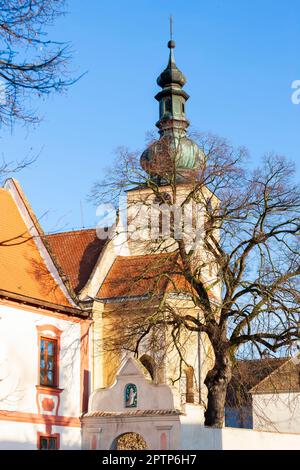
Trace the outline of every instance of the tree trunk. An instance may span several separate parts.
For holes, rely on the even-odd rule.
[[[232,376],[232,364],[229,356],[225,353],[216,357],[215,365],[213,369],[209,371],[204,382],[208,389],[207,406],[205,413],[205,425],[218,428],[222,428],[224,426],[225,408],[225,404],[227,388]]]

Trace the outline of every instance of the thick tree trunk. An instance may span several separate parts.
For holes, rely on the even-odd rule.
[[[216,356],[215,367],[207,373],[205,384],[208,389],[207,408],[205,412],[205,425],[208,426],[220,428],[224,426],[225,409],[225,404],[227,388],[232,376],[232,364],[229,356],[225,353]]]

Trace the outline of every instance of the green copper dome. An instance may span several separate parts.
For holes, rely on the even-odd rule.
[[[160,75],[157,80],[158,84],[162,89],[155,97],[159,104],[159,120],[156,124],[159,130],[160,138],[149,146],[143,153],[141,157],[141,165],[144,170],[152,176],[156,176],[162,179],[169,179],[171,175],[175,173],[177,181],[187,181],[196,178],[201,164],[205,157],[203,153],[195,142],[186,135],[186,130],[189,124],[185,114],[185,106],[189,96],[182,88],[186,82],[186,79],[182,72],[176,67],[173,50],[175,47],[175,43],[172,39],[168,44],[170,51],[169,59],[167,67]]]
[[[204,159],[204,156],[195,142],[186,136],[178,136],[169,134],[163,136],[148,147],[143,153],[141,157],[141,166],[146,172],[153,176],[158,176],[162,178],[168,178],[176,167],[176,179],[179,181],[196,178],[200,166]]]

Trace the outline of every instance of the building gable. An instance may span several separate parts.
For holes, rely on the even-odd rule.
[[[1,253],[0,276],[0,286],[2,293],[6,293],[8,298],[12,293],[29,299],[35,299],[40,302],[45,302],[66,307],[76,307],[76,304],[62,279],[58,269],[42,241],[42,231],[20,187],[16,181],[11,179],[7,181],[4,187],[0,189],[0,245]]]
[[[49,245],[52,252],[57,259],[69,281],[71,286],[77,294],[85,286],[91,274],[104,247],[106,241],[98,238],[95,229],[82,229],[84,230],[70,231],[46,235],[46,241]]]
[[[297,358],[292,358],[286,361],[279,367],[256,385],[249,391],[253,394],[266,394],[271,393],[275,394],[280,393],[300,392],[300,354]]]

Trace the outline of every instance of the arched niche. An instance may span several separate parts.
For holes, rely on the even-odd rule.
[[[114,439],[111,446],[111,450],[147,450],[148,446],[145,440],[140,434],[133,432],[129,432],[121,434]]]
[[[192,366],[187,366],[184,371],[186,380],[185,382],[186,384],[186,403],[194,403],[194,370]]]
[[[143,354],[139,359],[139,360],[144,367],[148,372],[152,380],[155,380],[156,376],[156,364],[153,358],[150,356],[146,354]]]

